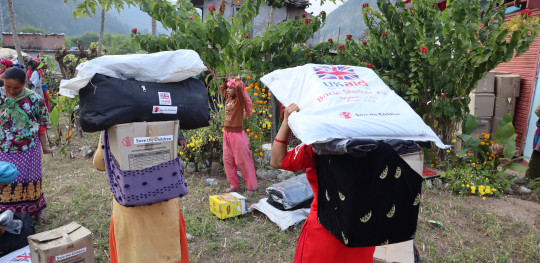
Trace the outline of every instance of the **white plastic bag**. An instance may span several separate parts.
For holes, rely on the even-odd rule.
[[[178,82],[199,74],[206,69],[205,65],[196,52],[192,50],[177,50],[146,54],[112,55],[104,56],[82,63],[76,69],[78,74],[70,80],[61,80],[59,93],[64,96],[73,97],[78,95],[79,90],[85,87],[96,73],[99,73],[111,77],[126,79],[135,79],[139,81],[144,81],[161,83]]]
[[[295,102],[301,110],[292,114],[289,118],[289,125],[294,133],[303,143],[310,144],[317,142],[325,142],[334,138],[347,138],[352,137],[378,139],[398,139],[420,141],[434,141],[439,148],[447,148],[431,129],[422,120],[410,106],[384,83],[373,70],[368,68],[342,65],[327,65],[307,64],[303,66],[273,71],[260,79],[285,107]]]

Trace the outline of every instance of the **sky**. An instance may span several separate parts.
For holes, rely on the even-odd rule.
[[[322,0],[309,0],[310,4],[312,5],[305,10],[309,13],[313,12],[313,15],[316,15],[320,13],[320,11],[324,11],[328,14],[339,6],[343,4],[344,3],[340,0],[336,0],[336,4],[332,3],[331,1],[327,0],[325,2],[322,6],[320,5],[321,1]]]

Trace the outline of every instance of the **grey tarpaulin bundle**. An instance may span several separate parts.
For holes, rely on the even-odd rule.
[[[269,195],[268,202],[273,206],[281,210],[292,210],[300,208],[309,208],[314,196],[311,186],[310,186],[305,173],[296,176],[282,182],[274,184],[267,188],[266,191]]]
[[[180,120],[181,129],[193,129],[208,126],[209,122],[208,94],[204,82],[193,78],[189,78],[179,82],[160,83],[131,80],[123,80],[96,73],[87,86],[79,91],[80,101],[80,121],[83,131],[92,132],[104,130],[114,125],[124,123],[148,121],[148,122],[159,121]]]

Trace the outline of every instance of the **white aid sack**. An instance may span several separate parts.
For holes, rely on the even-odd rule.
[[[97,73],[116,78],[124,79],[133,79],[141,81],[161,83],[178,82],[197,75],[207,69],[197,52],[190,50],[177,50],[175,51],[167,51],[149,54],[109,55],[100,57],[80,64],[76,67],[77,75],[69,80],[61,80],[59,93],[64,96],[73,97],[77,95],[80,89],[84,88]]]
[[[329,65],[307,64],[303,66],[273,71],[260,79],[285,107],[295,102],[301,110],[290,115],[289,124],[293,132],[303,143],[310,144],[317,142],[324,142],[336,138],[347,138],[396,139],[420,141],[434,141],[439,148],[447,148],[431,129],[406,102],[386,85],[373,70],[368,68],[342,65]]]

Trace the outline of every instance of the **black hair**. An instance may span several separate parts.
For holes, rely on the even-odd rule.
[[[0,86],[4,86],[4,82],[1,78],[0,81]]]
[[[30,66],[31,66],[33,71],[37,70],[37,67],[38,69],[40,63],[32,59],[28,64]]]
[[[9,79],[14,79],[18,81],[22,84],[24,84],[26,81],[26,74],[24,70],[20,68],[16,67],[11,67],[7,69],[4,76],[4,80]]]

